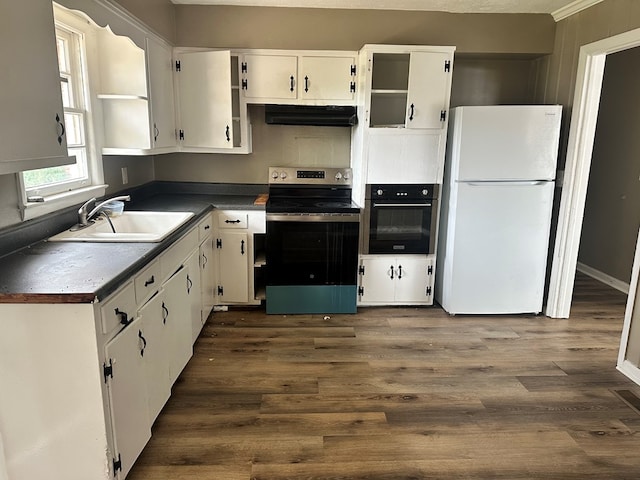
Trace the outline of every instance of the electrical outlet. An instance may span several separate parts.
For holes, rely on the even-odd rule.
[[[121,170],[122,180],[122,184],[124,185],[128,184],[128,171],[127,167],[122,167]]]

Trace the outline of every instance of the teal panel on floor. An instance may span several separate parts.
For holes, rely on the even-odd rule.
[[[357,286],[326,286],[266,286],[266,313],[271,314],[318,314],[341,313],[356,313]]]

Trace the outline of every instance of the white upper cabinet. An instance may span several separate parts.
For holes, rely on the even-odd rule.
[[[356,73],[356,62],[357,56],[355,52],[289,51],[257,51],[245,53],[242,59],[242,88],[244,100],[248,103],[266,103],[321,105],[355,105]]]
[[[172,66],[171,49],[168,45],[149,37],[146,40],[145,49],[140,48],[128,37],[113,34],[109,28],[101,28],[98,37],[98,48],[100,60],[100,90],[97,97],[102,101],[103,123],[103,154],[145,155],[152,153],[163,153],[175,150],[175,116],[173,103]]]
[[[202,52],[183,52],[176,55],[177,96],[179,108],[179,143],[181,147],[212,148],[232,149],[234,145],[233,138],[233,124],[231,70],[231,55],[229,51],[204,51]]]
[[[58,67],[52,3],[48,0],[32,0],[16,2],[5,1],[0,4],[0,18],[4,19],[0,33],[0,58],[5,66],[0,73],[0,101],[4,119],[0,134],[0,175],[38,168],[72,163],[74,159],[68,157],[65,133],[60,78]]]

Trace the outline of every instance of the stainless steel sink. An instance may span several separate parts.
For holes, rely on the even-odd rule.
[[[98,216],[88,227],[75,226],[47,239],[51,241],[84,242],[160,242],[194,215],[192,212],[127,211],[126,211],[121,214],[110,218],[111,223],[103,216]]]

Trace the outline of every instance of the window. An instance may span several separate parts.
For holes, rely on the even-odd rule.
[[[56,41],[66,137],[69,156],[75,157],[76,161],[71,164],[22,172],[18,176],[22,191],[23,219],[28,219],[83,202],[94,196],[102,196],[104,191],[101,155],[97,154],[91,138],[91,112],[89,98],[89,67],[91,60],[86,58],[87,42],[95,42],[95,32],[87,22],[54,4],[54,13],[56,21]]]

